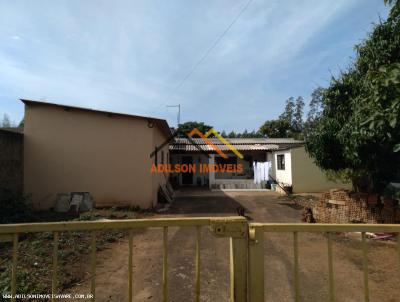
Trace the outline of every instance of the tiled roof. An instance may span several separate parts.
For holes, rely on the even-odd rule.
[[[224,138],[228,141],[233,145],[240,144],[303,144],[303,141],[296,140],[292,138]],[[186,144],[192,144],[191,140],[196,144],[206,144],[204,140],[200,138],[193,138],[190,140],[187,138],[175,138],[175,143]],[[208,138],[213,144],[218,145],[225,144],[217,138]]]
[[[289,148],[291,147],[300,146],[305,142],[287,138],[230,138],[230,139],[226,138],[226,140],[238,150],[241,151],[270,151]],[[194,138],[190,140],[187,138],[175,138],[175,142],[172,142],[169,147],[170,151],[191,152],[211,152],[216,151],[201,138]],[[229,147],[227,146],[217,138],[209,138],[210,141],[220,149],[223,151],[230,151]]]
[[[212,146],[205,144],[198,145],[192,144],[171,144],[169,148],[172,151],[177,151],[198,152],[203,151],[207,152],[211,151],[215,151],[212,147]],[[261,151],[276,150],[280,149],[278,145],[268,144],[244,144],[236,145],[237,144],[233,145],[238,151]],[[223,145],[217,144],[219,145],[215,145],[222,151],[230,151],[229,147],[227,145]]]

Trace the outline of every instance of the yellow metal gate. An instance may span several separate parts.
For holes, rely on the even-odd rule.
[[[152,219],[115,220],[103,221],[85,221],[42,223],[33,223],[0,225],[0,241],[13,241],[11,288],[11,301],[16,301],[18,251],[19,235],[24,233],[53,232],[52,288],[52,297],[59,293],[57,285],[58,269],[58,244],[60,232],[87,231],[91,232],[90,256],[91,260],[91,300],[96,301],[96,231],[103,230],[119,229],[130,230],[136,229],[163,228],[163,258],[162,293],[162,301],[168,302],[168,227],[177,227],[193,228],[197,229],[195,265],[196,269],[195,278],[195,293],[196,301],[200,301],[200,263],[201,228],[208,227],[217,237],[230,237],[230,263],[231,301],[246,301],[247,289],[247,243],[248,231],[246,219],[239,217],[214,218],[210,217],[202,217],[198,218],[174,218]],[[128,268],[128,301],[132,301],[133,295],[134,273],[132,267],[133,262],[132,231],[129,231],[129,255],[127,260]],[[53,301],[57,300],[53,297]]]
[[[364,288],[363,289],[364,297],[359,300],[369,301],[368,268],[368,260],[367,256],[368,250],[368,244],[366,238],[366,232],[390,232],[397,233],[397,249],[399,264],[399,274],[400,272],[400,225],[386,224],[293,224],[285,223],[249,223],[248,286],[248,298],[250,302],[260,301],[264,301],[265,290],[264,289],[264,233],[277,232],[288,232],[293,234],[293,277],[294,283],[295,301],[301,301],[300,296],[301,288],[299,280],[298,234],[301,232],[314,232],[326,234],[327,242],[328,265],[329,275],[328,273],[329,301],[336,301],[335,296],[334,261],[332,250],[332,234],[338,232],[360,232],[362,241],[363,279]]]
[[[52,294],[59,294],[58,283],[58,244],[60,232],[85,231],[91,232],[91,288],[92,300],[96,301],[96,231],[102,230],[121,229],[129,230],[129,255],[127,260],[128,270],[128,301],[132,301],[133,297],[134,271],[132,267],[133,260],[132,229],[163,228],[163,258],[162,301],[168,301],[168,227],[175,227],[196,228],[196,255],[194,260],[196,269],[195,278],[195,300],[200,302],[200,264],[201,228],[208,227],[215,236],[230,238],[230,298],[232,302],[257,301],[264,301],[264,232],[289,232],[293,234],[294,279],[295,300],[300,301],[299,265],[298,256],[298,232],[318,232],[327,234],[327,246],[329,277],[329,289],[330,301],[335,301],[334,262],[332,252],[332,232],[361,232],[363,252],[364,290],[364,301],[369,301],[367,246],[366,232],[393,232],[400,233],[400,225],[334,224],[280,224],[248,223],[244,217],[230,217],[171,218],[100,221],[88,221],[16,224],[0,225],[0,241],[13,241],[12,271],[11,282],[11,300],[16,302],[18,250],[19,235],[24,233],[53,232],[52,288]],[[400,236],[398,236],[398,253],[400,266]]]

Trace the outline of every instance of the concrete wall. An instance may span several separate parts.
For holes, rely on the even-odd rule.
[[[351,189],[351,184],[344,184],[340,182],[329,181],[326,176],[324,172],[316,165],[306,152],[304,147],[299,147],[291,149],[292,178],[293,190],[294,193],[312,192],[320,192],[325,191],[332,188],[342,188]]]
[[[0,130],[0,193],[4,190],[8,191],[14,194],[18,195],[22,194],[23,190],[23,134],[4,130]]]
[[[25,162],[24,172],[24,190],[26,194],[32,194],[32,200],[35,208],[44,209],[54,206],[57,193],[76,191],[86,191],[91,193],[97,206],[124,205],[137,205],[144,208],[148,208],[155,203],[154,189],[159,180],[154,180],[150,170],[152,162],[150,155],[155,143],[161,139],[155,127],[149,129],[147,120],[138,118],[52,106],[36,104],[26,105],[25,112],[24,158]]]

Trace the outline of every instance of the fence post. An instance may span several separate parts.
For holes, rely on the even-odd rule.
[[[231,302],[246,302],[247,300],[247,238],[236,238],[230,237],[230,268],[231,298]]]
[[[247,220],[243,217],[237,217],[231,218],[213,218],[210,222],[210,230],[218,237],[230,237],[230,302],[247,302],[247,269],[248,257],[247,259],[248,251],[248,227]]]
[[[264,234],[263,230],[249,224],[249,238],[248,261],[248,280],[249,302],[259,302],[264,301]]]

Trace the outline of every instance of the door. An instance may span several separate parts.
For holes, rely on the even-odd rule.
[[[181,173],[182,177],[182,185],[193,185],[193,173],[191,172],[187,172],[185,173]],[[183,156],[182,159],[182,165],[188,165],[188,166],[193,164],[193,160],[192,156]]]

